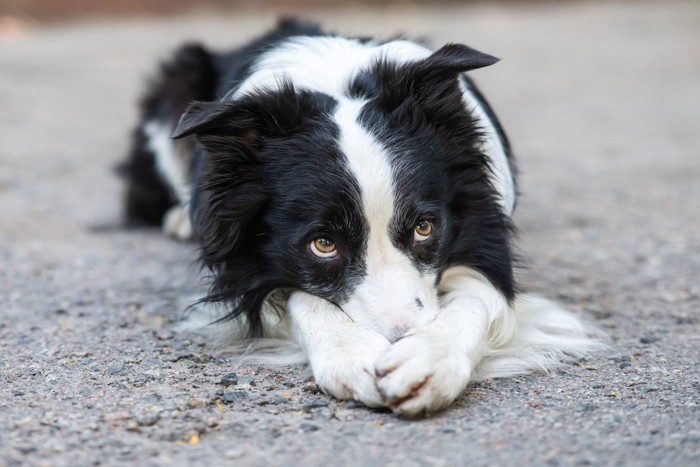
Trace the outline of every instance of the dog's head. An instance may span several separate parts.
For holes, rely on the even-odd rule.
[[[383,59],[354,75],[342,97],[295,88],[294,82],[283,82],[277,89],[260,90],[227,102],[194,103],[182,117],[173,137],[196,134],[209,162],[201,186],[200,204],[195,207],[195,228],[201,243],[202,261],[216,274],[210,298],[231,302],[234,315],[246,311],[253,334],[260,331],[259,308],[269,293],[278,288],[300,289],[335,303],[356,322],[376,330],[391,340],[399,338],[406,330],[433,320],[438,310],[438,285],[442,272],[450,266],[468,266],[482,273],[509,298],[514,294],[508,238],[508,220],[499,207],[496,193],[489,182],[489,164],[480,148],[480,129],[464,104],[458,82],[459,73],[493,63],[495,59],[462,45],[448,45],[422,60],[399,65]]]

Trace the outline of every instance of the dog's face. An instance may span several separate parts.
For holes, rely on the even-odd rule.
[[[210,160],[203,184],[204,201],[195,214],[195,228],[199,231],[204,261],[216,272],[215,291],[243,306],[253,306],[275,288],[300,289],[335,303],[353,320],[395,341],[410,329],[433,320],[438,310],[438,284],[442,270],[456,264],[477,268],[508,295],[511,284],[510,260],[503,219],[488,180],[488,167],[478,147],[478,129],[462,103],[454,57],[444,57],[420,68],[382,63],[357,75],[349,86],[348,99],[337,99],[320,93],[297,90],[289,83],[276,90],[258,93],[233,102],[195,104],[182,119],[175,136],[196,133]],[[441,63],[448,71],[434,76]],[[424,76],[426,69],[432,73],[430,80]]]

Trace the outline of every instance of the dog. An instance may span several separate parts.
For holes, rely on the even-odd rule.
[[[166,232],[179,239],[196,238],[202,265],[211,272],[211,289],[204,301],[223,304],[227,318],[243,326],[247,338],[286,337],[299,345],[320,389],[338,399],[355,399],[370,407],[387,407],[402,416],[415,417],[446,407],[454,401],[471,381],[551,370],[568,357],[580,357],[600,347],[591,327],[550,301],[522,293],[515,284],[512,216],[516,203],[515,165],[509,142],[491,107],[465,72],[496,64],[498,59],[464,45],[450,43],[434,51],[421,44],[403,39],[383,41],[326,34],[316,25],[287,18],[267,34],[232,52],[214,53],[197,44],[184,44],[164,66],[143,99],[141,120],[133,134],[132,150],[121,171],[126,178],[125,213],[130,224],[162,225]]]

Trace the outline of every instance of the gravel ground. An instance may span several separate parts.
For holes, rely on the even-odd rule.
[[[126,231],[118,228],[120,185],[110,171],[125,151],[137,94],[154,61],[183,39],[199,38],[216,47],[239,42],[273,23],[272,15],[214,15],[181,18],[93,22],[0,31],[0,465],[168,464],[319,465],[700,465],[700,312],[700,209],[700,3],[667,2],[544,4],[367,10],[310,14],[343,32],[426,35],[436,44],[459,40],[506,59],[498,65],[474,73],[501,116],[519,154],[523,196],[519,205],[520,245],[531,267],[519,273],[526,287],[561,301],[608,332],[613,349],[550,376],[537,375],[472,385],[452,408],[423,421],[409,421],[323,396],[302,368],[247,367],[202,339],[173,330],[190,298],[200,290],[192,246],[167,240],[155,231]]]

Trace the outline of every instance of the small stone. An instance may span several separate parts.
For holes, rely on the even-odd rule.
[[[248,378],[244,377],[243,378],[239,378],[237,383],[234,383],[240,385],[254,386],[256,385],[254,380],[252,378]]]
[[[244,391],[232,391],[228,392],[224,392],[221,398],[224,402],[231,403],[245,398],[249,395]]]
[[[238,379],[236,374],[234,373],[230,373],[223,376],[219,383],[220,384],[226,387],[227,387],[238,384]]]
[[[268,403],[273,405],[286,404],[290,401],[287,398],[277,395],[268,399]]]
[[[169,343],[173,350],[179,351],[185,349],[190,342],[188,341],[183,341],[176,339]]]
[[[621,364],[620,362],[619,368],[623,369],[631,366],[631,363],[627,362],[622,362]]]
[[[160,412],[151,412],[149,413],[140,413],[135,415],[135,419],[136,423],[140,426],[151,426],[155,424],[159,421],[160,417]]]
[[[590,412],[595,410],[598,408],[597,405],[588,403],[584,403],[577,406],[578,411],[583,412]]]
[[[651,336],[646,336],[639,339],[640,343],[645,344],[650,344],[656,342],[661,339],[659,337]]]
[[[354,409],[363,407],[363,404],[353,399],[346,401],[343,407],[346,409]]]
[[[305,411],[309,411],[315,408],[325,407],[328,406],[328,400],[319,398],[314,400],[313,400],[302,404],[302,409]]]
[[[682,316],[676,318],[676,324],[681,325],[688,325],[696,323],[696,319],[692,317],[688,316]]]
[[[200,407],[205,405],[203,401],[195,399],[191,400],[189,400],[186,405],[187,405],[188,408],[195,408]]]
[[[115,412],[111,413],[108,413],[103,416],[105,421],[112,421],[127,420],[132,418],[133,417],[130,413],[124,412]]]
[[[137,375],[136,380],[136,381],[141,383],[145,383],[153,379],[154,378],[150,375],[146,373],[141,373]]]
[[[168,340],[173,339],[174,335],[171,331],[167,330],[161,330],[156,334],[156,338],[159,340]]]
[[[126,366],[122,364],[116,364],[108,367],[108,370],[109,374],[118,374],[123,372],[126,368]]]
[[[317,394],[321,392],[320,387],[314,382],[308,382],[303,386],[303,390],[307,392],[309,392]]]
[[[300,431],[304,433],[312,432],[316,431],[320,429],[320,427],[316,425],[308,423],[303,423],[299,425],[299,427]]]

